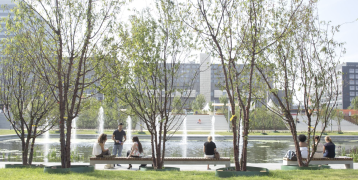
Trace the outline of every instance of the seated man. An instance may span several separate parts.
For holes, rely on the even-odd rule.
[[[201,124],[201,120],[199,119],[197,123],[200,124]]]

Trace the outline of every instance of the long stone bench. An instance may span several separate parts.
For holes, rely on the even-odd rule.
[[[230,158],[228,157],[221,157],[220,159],[212,158],[206,158],[194,157],[190,158],[172,157],[165,157],[164,164],[167,165],[205,165],[209,164],[214,165],[225,165],[226,167],[230,167]],[[93,157],[91,158],[90,159],[90,165],[101,164],[151,164],[153,163],[152,158],[136,158],[116,157]]]
[[[313,158],[310,162],[309,164],[312,165],[332,164],[344,164],[347,170],[348,169],[353,169],[353,158],[347,157],[339,157],[335,158]],[[283,165],[296,165],[298,164],[297,160],[292,160],[285,158],[283,158]],[[304,163],[306,160],[307,159],[303,159]]]

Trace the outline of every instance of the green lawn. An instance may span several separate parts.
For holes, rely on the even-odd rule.
[[[279,131],[276,133],[275,133],[272,131],[265,131],[267,135],[291,135],[291,133],[286,131]],[[331,135],[358,135],[358,132],[345,132],[342,134],[338,134],[338,132],[329,132],[326,134]],[[97,130],[77,130],[77,134],[99,134],[95,131]],[[205,132],[199,131],[188,131],[187,133],[190,135],[198,134],[199,135],[210,135],[210,133],[209,131]],[[12,130],[0,130],[0,135],[5,135],[14,134],[16,133]],[[218,135],[232,135],[232,132],[229,132],[219,131],[215,133]],[[145,134],[138,134],[138,131],[132,131],[132,135],[150,135],[148,131],[144,131]],[[249,135],[261,135],[265,136],[258,131],[257,131],[253,132],[250,132]],[[108,134],[106,135],[110,135],[114,132],[112,130],[108,131],[107,129],[104,133]],[[51,129],[50,134],[59,134],[59,132]],[[181,130],[175,133],[178,134],[182,134]],[[307,132],[298,132],[298,134],[303,133],[305,134]]]
[[[58,180],[65,179],[63,180],[74,179],[86,180],[97,179],[169,179],[206,179],[222,179],[215,177],[215,172],[195,171],[169,172],[155,172],[133,171],[117,171],[97,170],[92,173],[87,173],[81,174],[77,173],[63,174],[48,174],[44,173],[42,168],[36,168],[34,169],[0,169],[0,177],[8,179],[34,179],[38,180],[45,179],[54,179]],[[329,170],[307,171],[279,171],[281,170],[270,171],[269,176],[259,177],[240,177],[240,180],[252,180],[257,179],[264,180],[273,179],[277,180],[282,179],[310,179],[314,180],[325,179],[330,179],[334,180],[343,179],[358,179],[358,170],[337,170],[327,169]],[[237,177],[235,178],[224,178],[227,179],[238,179]]]

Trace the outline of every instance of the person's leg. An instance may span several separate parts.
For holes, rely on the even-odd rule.
[[[113,150],[113,155],[115,155],[116,157],[117,153],[118,145],[114,145]],[[115,164],[114,165],[115,167]]]
[[[209,165],[208,163],[207,168],[207,170],[210,170]]]
[[[121,157],[121,154],[123,149],[123,145],[118,145],[118,157]]]

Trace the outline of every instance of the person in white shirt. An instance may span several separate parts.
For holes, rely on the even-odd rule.
[[[103,157],[103,155],[110,155],[109,150],[104,148],[105,144],[105,143],[107,140],[107,135],[103,133],[99,136],[98,140],[94,145],[92,154],[96,156],[97,157]]]
[[[135,136],[132,138],[133,144],[130,151],[127,152],[127,157],[129,158],[131,157],[138,158],[142,156],[141,154],[143,153],[142,145],[141,144],[138,137],[136,136]],[[130,163],[129,166],[127,169],[131,169],[132,167],[132,166]]]
[[[313,158],[323,158],[323,147],[324,147],[322,143],[318,143],[318,141],[320,138],[320,136],[316,136],[314,137],[315,141],[315,145],[313,146],[313,150],[314,150],[314,146],[315,146],[316,146],[316,150],[314,155]]]

